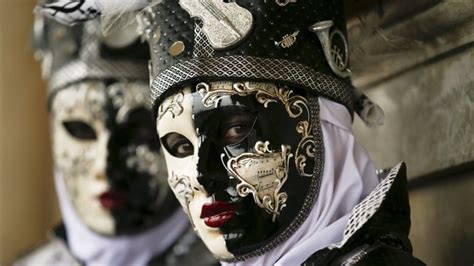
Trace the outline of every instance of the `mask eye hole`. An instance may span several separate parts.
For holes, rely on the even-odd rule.
[[[63,125],[67,132],[73,137],[82,140],[96,140],[97,138],[95,130],[88,124],[84,122],[80,121],[64,121]]]
[[[255,124],[256,120],[256,116],[251,113],[247,113],[239,113],[231,116],[227,119],[223,121],[220,127],[220,139],[224,145],[228,145],[235,144],[242,141],[245,137],[246,138],[253,128]]]
[[[165,149],[172,155],[179,158],[184,158],[194,154],[194,147],[190,141],[187,138],[180,134],[176,133],[170,133],[160,139]]]

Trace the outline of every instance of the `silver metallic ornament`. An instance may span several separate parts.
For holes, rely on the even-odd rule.
[[[240,6],[235,2],[227,2],[220,0],[180,0],[179,3],[181,7],[185,10],[193,17],[199,18],[203,23],[203,27],[202,29],[207,37],[209,42],[214,49],[219,50],[228,48],[240,42],[249,35],[253,25],[253,16],[248,10]]]
[[[327,61],[332,71],[338,76],[342,78],[348,78],[351,74],[350,70],[348,67],[348,62],[349,58],[348,51],[348,45],[343,33],[338,30],[334,30],[331,34],[330,29],[334,24],[332,20],[326,20],[314,24],[309,28],[312,32],[316,33],[320,41]],[[340,48],[334,44],[334,40],[339,37],[343,47],[343,51],[340,51]]]
[[[295,44],[296,40],[297,35],[298,37],[299,31],[295,31],[294,33],[283,36],[282,40],[278,42],[276,41],[275,40],[275,44],[277,47],[284,48],[289,48]]]
[[[287,5],[291,3],[295,3],[298,1],[296,0],[275,0],[275,3],[280,6],[282,6],[282,7]]]

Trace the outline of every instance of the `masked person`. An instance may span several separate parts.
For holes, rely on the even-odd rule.
[[[212,253],[224,264],[287,265],[423,265],[413,256],[409,239],[410,215],[406,184],[406,169],[403,163],[377,174],[369,156],[354,138],[351,128],[354,111],[358,112],[367,124],[379,123],[382,116],[366,97],[356,92],[350,84],[350,74],[343,8],[341,1],[326,0],[304,1],[280,1],[156,0],[141,15],[142,33],[150,44],[152,60],[151,72],[151,95],[154,114],[166,161],[169,184],[186,212],[197,233]],[[118,10],[107,5],[98,5],[102,14],[112,14]],[[130,10],[147,5],[142,1],[131,1]]]
[[[50,241],[17,261],[15,265],[161,265],[190,264],[199,254],[202,265],[215,260],[206,261],[207,250],[191,229],[185,216],[166,182],[166,168],[161,154],[159,141],[147,102],[148,77],[147,62],[149,57],[148,46],[140,42],[134,24],[106,37],[101,34],[100,25],[94,21],[68,28],[50,19],[38,17],[35,26],[36,55],[40,57],[44,74],[48,81],[48,95],[56,185],[64,226],[58,227]]]
[[[353,110],[357,110],[367,123],[379,118],[376,113],[366,113],[373,108],[367,98],[356,93],[351,85],[342,1],[325,0],[309,1],[191,1],[163,1],[148,8],[143,15],[144,35],[149,41],[152,53],[152,76],[151,91],[153,108],[166,161],[170,185],[189,217],[196,231],[212,253],[225,264],[284,265],[417,265],[424,264],[412,256],[412,249],[408,236],[410,225],[409,203],[406,188],[406,169],[403,163],[377,175],[369,156],[354,138],[351,128]]]

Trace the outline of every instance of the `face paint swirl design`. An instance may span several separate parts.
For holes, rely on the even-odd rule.
[[[247,82],[213,82],[196,84],[192,87],[186,87],[164,100],[158,108],[157,128],[162,144],[168,170],[171,174],[168,179],[173,191],[188,214],[196,231],[214,255],[224,261],[244,258],[247,254],[282,239],[281,233],[287,235],[290,225],[301,222],[302,211],[315,194],[319,176],[314,174],[317,162],[322,156],[322,149],[314,134],[314,115],[309,106],[308,99],[304,92],[296,92],[285,86],[279,86],[269,83]],[[183,110],[177,115],[171,112],[161,112],[175,109]],[[176,102],[177,97],[183,101]],[[180,106],[169,109],[173,105]]]
[[[158,138],[154,129],[150,111],[146,104],[146,85],[139,83],[113,83],[109,86],[100,81],[95,82],[91,81],[72,85],[58,92],[53,99],[51,109],[51,122],[54,160],[56,169],[60,171],[64,179],[69,196],[78,215],[87,226],[96,232],[107,235],[116,235],[140,232],[155,225],[165,218],[165,216],[176,208],[166,183],[166,170],[160,149]]]

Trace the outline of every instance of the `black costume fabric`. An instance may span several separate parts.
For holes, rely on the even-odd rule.
[[[354,233],[342,247],[338,248],[327,248],[316,252],[303,263],[304,266],[329,265],[355,265],[359,266],[370,265],[385,265],[389,266],[404,265],[416,266],[425,264],[412,255],[412,247],[408,237],[410,226],[410,210],[407,189],[406,166],[403,164],[396,176],[380,207],[361,228]],[[380,174],[382,180],[387,177],[388,171]]]

